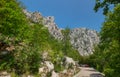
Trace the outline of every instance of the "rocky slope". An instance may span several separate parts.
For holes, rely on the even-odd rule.
[[[94,45],[95,45],[99,43],[99,38],[97,32],[93,30],[90,30],[86,28],[77,28],[72,30],[71,29],[70,36],[70,41],[73,47],[79,51],[79,52],[82,56],[92,54],[94,50],[93,51]]]
[[[93,53],[94,49],[93,51],[94,44],[95,45],[99,43],[99,37],[97,32],[96,31],[85,28],[76,28],[71,30],[69,35],[70,37],[70,41],[73,47],[79,51],[80,55],[85,56]],[[44,27],[48,27],[48,29],[51,35],[55,37],[56,39],[61,40],[63,39],[63,36],[61,32],[62,29],[58,28],[58,27],[54,21],[54,17],[53,16],[43,17],[39,12],[35,12],[31,13],[33,12],[28,12],[27,10],[23,10],[23,11],[26,15],[28,19],[29,18],[34,22],[40,22],[41,18],[42,19],[42,23],[46,26]]]
[[[62,40],[63,36],[61,32],[61,28],[60,30],[54,21],[54,17],[52,16],[47,16],[49,17],[44,17],[43,19],[43,23],[47,28],[48,26],[48,29],[51,35],[55,37],[56,39],[61,40]]]

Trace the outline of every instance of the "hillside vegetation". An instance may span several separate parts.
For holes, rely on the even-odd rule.
[[[60,64],[60,61],[62,61],[64,56],[68,56],[71,57],[76,60],[80,60],[80,57],[78,52],[72,48],[72,47],[69,42],[68,37],[63,41],[64,40],[59,41],[54,38],[54,37],[50,35],[47,28],[41,23],[34,23],[29,19],[27,19],[23,12],[22,13],[23,7],[21,7],[21,3],[15,0],[1,0],[0,3],[0,71],[6,70],[9,72],[13,72],[19,75],[20,74],[30,73],[31,74],[36,74],[38,73],[38,69],[41,65],[41,62],[43,62],[42,55],[42,53],[47,52],[48,52],[48,60],[52,62],[55,66],[55,70],[58,71],[62,70],[62,68]],[[66,34],[64,33],[70,34],[66,32],[67,30],[62,33]],[[41,20],[42,22],[42,19]]]
[[[120,6],[118,1],[118,5],[115,6],[113,11],[109,11],[106,16],[106,18],[103,24],[100,34],[101,38],[100,39],[101,41],[97,47],[95,47],[95,51],[93,55],[90,56],[90,60],[92,65],[100,71],[105,73],[106,77],[120,77]]]
[[[16,75],[11,77],[14,77],[19,76],[23,74],[38,74],[38,71],[41,66],[42,68],[42,63],[44,62],[43,53],[47,52],[48,54],[46,60],[52,62],[54,65],[54,69],[57,73],[58,72],[64,69],[66,67],[60,63],[64,61],[64,57],[68,56],[79,62],[81,64],[88,64],[91,66],[104,73],[106,77],[120,77],[120,4],[115,3],[114,10],[110,11],[106,9],[105,12],[105,20],[103,24],[99,36],[100,34],[100,43],[95,47],[95,51],[92,55],[86,56],[80,56],[80,55],[77,50],[73,49],[73,48],[70,42],[70,38],[69,33],[70,35],[70,30],[71,29],[67,28],[64,30],[62,30],[63,39],[62,40],[58,40],[53,37],[49,32],[48,28],[44,26],[41,22],[42,22],[42,19],[39,20],[39,22],[34,22],[30,19],[26,17],[26,16],[23,12],[23,8],[24,8],[21,3],[17,0],[0,0],[0,72],[2,71],[6,71],[10,73],[14,74]],[[107,7],[107,0],[103,0],[103,1],[102,5],[99,1],[101,0],[96,0],[97,2],[95,9],[96,11],[101,7],[106,5]],[[72,68],[71,65],[68,67]],[[47,77],[51,76],[49,75],[49,73]],[[109,1],[108,1],[109,4],[111,2]],[[113,4],[113,0],[111,4]]]

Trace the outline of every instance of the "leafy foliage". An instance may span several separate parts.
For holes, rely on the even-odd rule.
[[[21,74],[26,72],[28,71],[33,73],[38,71],[39,63],[40,60],[39,53],[36,47],[31,45],[32,42],[32,45],[34,45],[37,43],[32,41],[34,38],[31,37],[35,34],[32,33],[35,33],[35,30],[32,30],[31,26],[29,26],[28,20],[27,20],[25,15],[23,14],[22,9],[19,2],[15,0],[1,0],[0,3],[0,35],[1,35],[0,39],[1,41],[6,43],[7,45],[15,47],[14,48],[14,50],[10,51],[6,50],[6,48],[4,48],[4,50],[0,50],[0,52],[8,51],[9,53],[2,55],[0,53],[0,70],[8,70],[9,72],[12,71],[16,72],[17,74]],[[0,48],[2,48],[1,46]],[[26,65],[23,65],[24,64]]]
[[[17,37],[17,39],[20,39],[21,37],[21,39],[25,37],[26,36],[27,38],[27,34],[29,27],[27,23],[27,21],[24,14],[23,14],[22,10],[19,6],[19,3],[15,0],[8,0],[10,1],[6,0],[1,0],[0,3],[0,7],[1,5],[0,10],[0,31],[2,34],[12,36]]]
[[[112,5],[116,6],[116,5],[120,3],[120,1],[118,0],[96,0],[96,4],[94,8],[94,9],[96,12],[101,8],[103,8],[103,14],[107,14],[110,8],[109,6]]]
[[[62,41],[63,42],[63,46],[62,50],[64,54],[65,55],[70,57],[74,59],[75,60],[79,61],[81,57],[80,56],[78,51],[73,48],[70,42],[70,38],[69,33],[70,35],[70,29],[67,27],[66,29],[62,31],[62,33],[64,37]]]
[[[48,55],[50,62],[51,60],[53,64],[54,63],[56,72],[57,71],[59,71],[63,70],[64,67],[61,66],[61,62],[63,58],[64,55],[74,58],[75,60],[79,60],[80,59],[79,54],[76,50],[73,49],[70,43],[69,33],[69,29],[64,30],[63,32],[64,36],[64,40],[63,41],[59,41],[55,39],[55,38],[51,36],[47,28],[42,25],[43,24],[31,22],[31,20],[27,19],[23,12],[22,11],[22,5],[17,1],[19,0],[0,0],[0,43],[3,42],[10,47],[13,46],[13,48],[11,51],[7,50],[6,51],[7,47],[4,47],[4,51],[2,47],[0,47],[0,72],[2,70],[6,70],[9,72],[13,72],[13,74],[14,76],[14,73],[19,75],[27,73],[28,75],[29,73],[36,74],[38,71],[39,66],[40,68],[40,64],[43,60],[42,57],[42,53],[45,51],[49,53],[49,55]],[[3,55],[1,53],[5,51],[9,52]]]
[[[90,57],[94,57],[93,63],[94,62],[97,69],[105,73],[106,75],[106,77],[120,77],[119,71],[120,67],[120,59],[119,61],[120,57],[119,58],[120,54],[120,50],[119,52],[120,48],[120,5],[117,5],[114,9],[114,11],[112,12],[110,12],[107,14],[105,22],[103,24],[102,31],[100,33],[101,37],[101,41],[97,48],[95,50],[97,51]]]

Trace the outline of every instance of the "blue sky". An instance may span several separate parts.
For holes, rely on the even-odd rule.
[[[71,28],[79,28],[84,27],[95,30],[100,31],[101,26],[104,21],[104,16],[102,15],[102,11],[100,10],[99,12],[95,13],[93,9],[95,4],[95,0],[20,0],[26,7],[27,10],[32,12],[37,11],[38,11],[44,16],[53,16],[55,17],[55,21],[57,25],[61,28],[65,28],[67,26]]]

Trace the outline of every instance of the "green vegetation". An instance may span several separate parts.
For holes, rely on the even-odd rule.
[[[31,22],[31,21],[29,18],[28,20],[22,11],[22,9],[21,4],[16,0],[1,0],[0,3],[0,47],[0,71],[7,70],[7,71],[12,73],[12,74],[14,77],[16,73],[17,75],[26,74],[37,74],[38,72],[38,68],[42,65],[40,65],[43,60],[42,57],[42,53],[44,52],[48,52],[48,60],[52,61],[52,62],[55,66],[55,71],[60,71],[64,68],[60,63],[63,59],[64,55],[74,58],[75,60],[79,60],[79,55],[77,51],[73,49],[71,45],[70,44],[69,39],[67,39],[63,41],[59,41],[52,37],[48,31],[48,29],[41,24]],[[13,47],[13,49],[11,48],[11,50],[6,50],[7,46],[10,47]],[[68,38],[68,32],[64,32],[66,37],[67,36]],[[6,55],[1,53],[5,51],[7,51]],[[33,24],[31,26],[30,22],[31,23]],[[1,44],[3,43],[4,45]],[[66,29],[65,31],[67,31]]]
[[[13,37],[13,36],[18,38],[15,39],[25,39],[23,38],[28,37],[27,33],[28,34],[29,25],[28,27],[27,21],[24,14],[23,15],[22,8],[19,7],[19,3],[17,2],[15,1],[17,0],[1,0],[0,3],[0,32],[2,32],[2,34],[7,35],[9,35],[9,37]]]
[[[113,5],[113,7],[118,6],[116,5],[120,3],[120,0],[96,0],[96,3],[94,9],[96,12],[101,8],[103,8],[103,14],[105,14],[106,15],[109,11],[111,9],[110,6]]]
[[[63,43],[63,49],[62,50],[64,54],[65,55],[70,57],[77,61],[80,61],[81,60],[80,55],[78,51],[74,49],[70,43],[70,38],[69,33],[70,35],[70,30],[67,26],[65,29],[65,30],[62,31],[62,33],[64,37],[62,41]]]
[[[116,5],[113,11],[106,13],[106,18],[101,31],[100,33],[101,39],[101,41],[98,46],[95,47],[95,51],[93,55],[81,57],[77,51],[73,49],[71,44],[70,43],[70,36],[69,38],[70,29],[68,28],[62,31],[64,37],[63,40],[57,40],[52,36],[50,34],[48,30],[44,25],[36,23],[31,22],[29,18],[28,20],[22,11],[22,9],[21,4],[16,0],[1,0],[0,3],[0,71],[6,70],[12,74],[13,76],[22,74],[37,74],[38,72],[38,68],[42,65],[40,65],[43,60],[42,57],[42,53],[44,52],[48,52],[48,56],[47,60],[50,60],[55,66],[55,71],[60,71],[64,69],[64,66],[61,66],[61,60],[62,62],[64,56],[68,56],[73,58],[73,59],[78,61],[81,63],[89,64],[97,69],[102,72],[105,73],[106,77],[120,77],[120,70],[119,72],[120,66],[120,8],[119,1],[112,1],[114,0],[108,1],[104,0],[104,1],[105,2],[101,3],[97,0],[95,8],[96,8],[96,10],[101,7],[102,8],[109,8],[105,6],[107,6],[108,2],[110,4],[116,4]],[[8,52],[4,55],[3,52]],[[33,24],[31,26],[30,22],[31,23]]]
[[[89,60],[91,61],[92,65],[93,66],[95,67],[100,71],[104,73],[105,73],[106,77],[120,77],[120,69],[119,71],[120,67],[120,6],[119,4],[117,5],[116,6],[113,11],[109,12],[106,16],[105,23],[104,21],[103,26],[101,32],[100,31],[101,40],[100,44],[96,47],[95,46],[95,51],[93,55],[91,55]]]
[[[95,51],[92,55],[88,56],[82,58],[82,62],[88,64],[93,67],[102,72],[105,74],[105,77],[120,77],[120,69],[119,71],[120,67],[120,5],[119,3],[120,1],[116,0],[96,0],[95,10],[98,11],[99,8],[103,8],[105,10],[103,11],[106,17],[101,30],[100,33],[100,43],[95,47]],[[114,9],[111,11],[109,11],[109,7],[108,6],[112,5],[110,4],[115,4]]]
[[[28,21],[22,11],[22,8],[20,7],[20,3],[15,0],[1,0],[0,3],[0,38],[1,42],[6,43],[6,45],[13,46],[14,49],[10,51],[8,51],[8,53],[4,55],[2,54],[0,54],[0,70],[6,70],[10,72],[14,72],[18,74],[22,74],[28,72],[36,73],[38,70],[40,60],[39,53],[36,47],[34,46],[38,43],[31,41],[35,39],[31,37],[35,36],[34,35],[36,29],[37,29],[36,27],[34,31],[30,25],[29,27]],[[0,50],[0,52],[7,51],[6,48],[5,49],[3,45],[1,45],[0,49],[4,48],[4,50]]]

